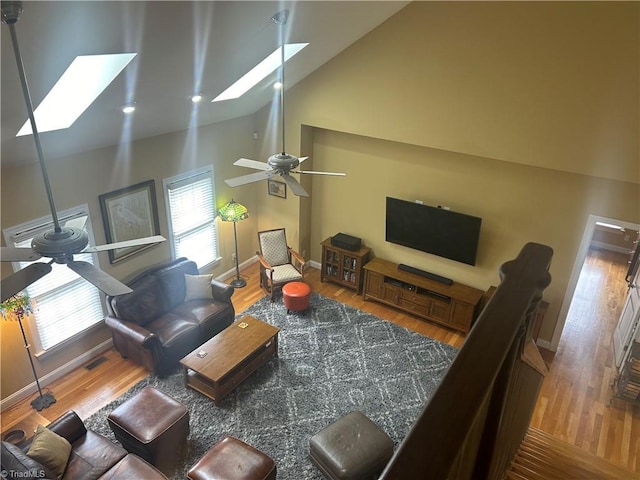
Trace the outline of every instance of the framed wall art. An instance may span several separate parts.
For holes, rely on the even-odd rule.
[[[268,187],[268,191],[269,195],[278,196],[276,197],[286,198],[287,191],[286,190],[286,183],[271,179],[268,179],[267,185]]]
[[[100,195],[99,199],[107,243],[126,241],[160,234],[157,205],[154,180],[148,180],[135,185],[116,190],[112,192]],[[151,244],[110,250],[108,250],[110,263],[115,263],[140,252],[155,245]]]

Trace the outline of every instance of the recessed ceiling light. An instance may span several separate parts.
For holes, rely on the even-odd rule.
[[[37,127],[39,132],[44,132],[68,128],[93,102],[137,54],[132,52],[122,54],[92,55],[76,57],[34,112]],[[27,120],[15,136],[20,136],[32,134],[31,122]]]
[[[128,104],[122,107],[122,109],[121,109],[123,113],[128,114],[133,113],[135,110],[136,109],[135,104],[131,103],[133,104]]]
[[[272,53],[232,85],[211,101],[214,102],[238,98],[278,68],[281,63],[281,46]],[[308,43],[297,43],[295,44],[286,44],[284,51],[285,62],[296,54],[308,45]]]
[[[201,94],[196,94],[191,97],[191,101],[194,103],[197,103],[201,101],[203,97],[202,96]]]
[[[283,86],[282,82],[278,81],[274,83],[273,88],[277,90],[280,90]]]

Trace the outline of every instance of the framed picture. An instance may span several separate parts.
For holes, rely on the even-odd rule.
[[[160,234],[154,180],[149,180],[105,194],[100,195],[99,199],[107,243],[111,243],[141,238]],[[156,244],[154,244],[108,250],[110,263],[115,263],[151,247]]]
[[[268,191],[269,195],[278,196],[276,197],[286,198],[286,183],[271,179],[268,179]]]

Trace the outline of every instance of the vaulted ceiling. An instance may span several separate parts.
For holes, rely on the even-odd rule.
[[[203,125],[253,113],[269,103],[273,96],[272,84],[276,77],[275,73],[237,100],[211,103],[212,99],[279,46],[279,30],[270,18],[281,9],[291,10],[286,29],[286,42],[310,42],[309,46],[286,64],[286,85],[290,87],[312,72],[405,6],[409,2],[359,1],[305,1],[297,2],[243,1],[216,2],[162,1],[52,1],[32,2],[24,2],[24,12],[15,27],[34,107],[38,105],[76,56],[108,53],[137,52],[137,56],[70,128],[40,134],[45,157],[51,159],[188,128],[194,124]],[[1,137],[2,167],[38,161],[32,135],[16,137],[16,133],[27,119],[27,112],[21,91],[8,25],[1,25]],[[120,108],[130,100],[135,101],[137,109],[132,117],[125,117]],[[205,99],[195,108],[191,102],[190,96],[201,91]]]

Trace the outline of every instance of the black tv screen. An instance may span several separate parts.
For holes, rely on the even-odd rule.
[[[470,265],[475,265],[482,218],[455,212],[444,208],[434,207],[418,203],[386,197],[386,241],[419,250]]]

